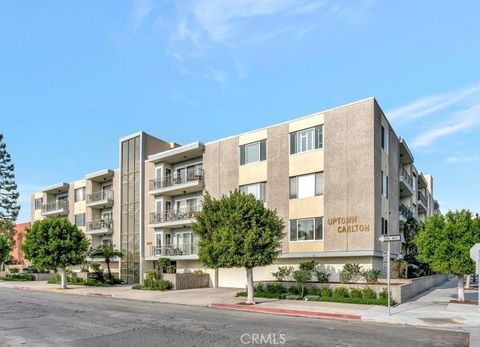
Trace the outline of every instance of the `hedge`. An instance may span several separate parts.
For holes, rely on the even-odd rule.
[[[0,279],[2,280],[9,281],[35,281],[35,276],[30,274],[6,274],[5,277],[1,277]]]

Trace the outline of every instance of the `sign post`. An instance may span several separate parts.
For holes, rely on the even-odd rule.
[[[388,313],[389,317],[391,314],[391,296],[390,292],[391,272],[391,245],[390,247],[391,242],[396,242],[401,241],[401,234],[397,234],[395,235],[383,235],[378,239],[382,242],[386,242],[387,244],[387,295]]]
[[[478,302],[479,312],[480,310],[480,243],[476,243],[470,250],[470,256],[472,260],[476,263],[476,273],[478,276],[477,284],[478,294]]]

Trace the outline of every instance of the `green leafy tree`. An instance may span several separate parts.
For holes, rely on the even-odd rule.
[[[434,215],[427,218],[424,228],[414,237],[414,242],[417,247],[418,255],[418,260],[428,264],[433,271],[446,274],[453,274],[458,276],[458,301],[464,301],[464,275],[472,274],[475,270],[475,263],[470,259],[469,252],[470,248],[475,244],[480,242],[480,220],[473,217],[471,212],[467,210],[454,211],[450,211],[444,215]]]
[[[202,205],[202,209],[191,229],[199,236],[199,259],[207,266],[213,268],[245,267],[247,276],[247,303],[254,304],[253,267],[271,265],[281,251],[281,241],[284,235],[284,222],[277,216],[276,211],[266,209],[262,201],[258,201],[252,194],[247,195],[236,190],[218,199],[213,198],[206,192]]]
[[[407,264],[405,267],[405,278],[414,277],[419,277],[431,274],[432,272],[428,264],[418,261],[418,253],[417,248],[414,241],[415,237],[418,233],[422,229],[424,225],[412,216],[407,219],[407,220],[403,227],[404,243],[404,260]],[[401,268],[401,263],[397,265]],[[409,274],[409,268],[412,269]]]
[[[36,221],[31,228],[26,234],[22,249],[27,259],[31,261],[34,267],[50,270],[56,270],[60,272],[61,276],[61,288],[66,289],[66,278],[65,274],[67,267],[82,264],[86,257],[89,246],[89,242],[82,231],[65,219],[51,218],[43,220]]]
[[[0,221],[6,220],[14,223],[17,219],[20,207],[17,203],[19,195],[15,181],[14,168],[14,164],[12,163],[10,154],[6,151],[6,145],[3,141],[3,134],[0,134]]]
[[[10,258],[10,254],[11,248],[12,250],[11,244],[8,239],[4,236],[0,234],[0,269],[4,269],[4,265]]]
[[[90,249],[89,253],[89,257],[98,260],[102,260],[106,263],[109,279],[111,283],[113,280],[111,272],[110,264],[113,258],[123,258],[124,254],[120,251],[114,248],[114,246],[108,244],[106,245],[101,245],[97,247]]]
[[[301,285],[301,298],[305,297],[304,296],[304,291],[305,283],[307,283],[311,278],[312,274],[312,270],[306,269],[300,269],[293,272],[293,277],[295,281]]]

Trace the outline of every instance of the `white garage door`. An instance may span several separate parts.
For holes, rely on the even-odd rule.
[[[218,286],[228,288],[240,288],[245,289],[247,280],[246,279],[246,272],[245,268],[220,268],[218,272]]]

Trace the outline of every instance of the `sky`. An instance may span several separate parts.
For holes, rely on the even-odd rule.
[[[405,138],[414,155],[417,169],[434,175],[434,191],[443,211],[464,208],[480,213],[480,50],[479,1],[430,1],[236,0],[158,1],[154,0],[22,1],[4,1],[0,2],[0,129],[14,162],[22,209],[18,221],[30,220],[30,194],[54,183],[82,179],[85,174],[106,168],[118,168],[118,138],[141,130],[168,141],[184,144],[199,140],[205,142],[255,129],[373,96],[377,99],[397,134]]]

